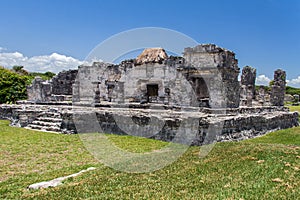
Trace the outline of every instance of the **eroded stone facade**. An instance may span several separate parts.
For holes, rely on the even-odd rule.
[[[63,71],[54,76],[51,81],[52,89],[52,94],[57,95],[72,95],[72,87],[75,82],[78,70],[69,70],[67,71]]]
[[[208,44],[184,49],[183,57],[168,56],[162,48],[145,49],[145,51],[135,59],[127,60],[123,61],[119,64],[113,64],[96,62],[89,66],[79,66],[77,70],[62,71],[49,82],[44,82],[40,79],[36,79],[28,90],[29,101],[30,100],[36,103],[54,101],[53,102],[71,100],[71,96],[74,104],[80,104],[95,105],[107,102],[124,103],[149,103],[179,106],[212,107],[210,108],[236,108],[240,106],[265,106],[270,105],[279,106],[283,106],[283,102],[282,98],[284,94],[285,84],[285,73],[280,70],[275,72],[271,94],[261,89],[256,95],[255,88],[256,69],[248,66],[243,68],[240,83],[238,77],[240,70],[238,66],[238,62],[233,52],[219,47],[213,44]]]
[[[240,97],[237,94],[240,86],[238,80],[239,69],[233,52],[226,50],[215,45],[210,44],[208,45],[200,45],[193,48],[186,48],[182,57],[167,56],[164,50],[160,48],[151,49],[147,49],[136,59],[128,60],[124,61],[117,65],[104,63],[95,63],[91,66],[79,66],[77,79],[73,88],[73,101],[89,104],[94,102],[95,92],[91,83],[99,82],[100,97],[100,101],[135,103],[155,103],[182,106],[211,107],[228,107],[233,108],[239,106]]]
[[[77,74],[77,70],[69,70],[67,71],[63,71],[59,73],[55,76],[49,81],[44,81],[41,77],[37,77],[33,80],[31,85],[27,87],[28,102],[29,101],[33,103],[44,103],[55,102],[68,101],[72,101],[72,94],[73,90],[72,88],[76,78]]]
[[[33,80],[31,85],[27,87],[28,100],[33,102],[38,103],[46,102],[50,101],[52,92],[51,82],[50,84],[48,81],[44,81],[41,77],[35,77],[35,79]]]

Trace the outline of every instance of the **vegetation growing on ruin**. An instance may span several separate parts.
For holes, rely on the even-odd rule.
[[[28,72],[22,68],[24,67],[22,66],[15,66],[11,69],[7,69],[3,67],[0,66],[0,103],[14,103],[18,100],[22,100],[27,98],[26,86],[30,84],[32,84],[31,83],[35,76],[39,76],[43,78],[44,80],[48,80],[52,78],[55,74],[51,72],[41,73],[32,72]]]
[[[297,199],[300,195],[300,179],[299,175],[300,161],[300,127],[279,131],[257,138],[241,142],[228,142],[218,143],[206,158],[198,158],[200,147],[190,147],[186,153],[174,163],[160,170],[150,173],[134,174],[117,171],[105,166],[94,159],[84,147],[78,135],[61,135],[28,130],[22,128],[8,127],[8,121],[0,121],[0,199],[58,199],[106,199]],[[160,148],[164,142],[128,136],[121,136],[111,135],[111,139],[119,147],[128,151],[141,152],[149,151]],[[27,187],[31,184],[56,178],[74,173],[92,166],[96,167],[97,169],[65,181],[63,185],[53,188],[37,190],[28,190]]]

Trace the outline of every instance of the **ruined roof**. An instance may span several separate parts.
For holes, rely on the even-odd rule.
[[[224,48],[222,48],[214,44],[201,44],[199,45],[198,45],[194,47],[188,47],[184,49],[184,54],[187,53],[192,52],[196,53],[194,52],[201,53],[213,53],[226,52],[231,54],[235,54],[233,52]]]
[[[136,59],[136,64],[153,63],[159,63],[168,58],[168,56],[164,49],[162,48],[147,48],[149,49],[145,49]]]

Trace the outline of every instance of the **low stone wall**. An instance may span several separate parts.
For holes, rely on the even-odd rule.
[[[8,120],[13,119],[13,111],[18,107],[20,106],[15,106],[15,107],[8,105],[1,105],[0,108],[0,119],[10,119]]]
[[[11,126],[24,127],[25,127],[36,119],[41,113],[45,112],[46,108],[42,106],[38,106],[34,105],[30,106],[20,105],[0,105],[0,119],[6,119],[11,121]]]
[[[244,114],[231,115],[233,114],[207,114],[201,113],[195,116],[188,117],[189,113],[170,112],[170,114],[166,113],[161,116],[154,112],[131,111],[130,113],[126,112],[101,111],[77,113],[75,125],[71,112],[63,114],[64,129],[73,129],[76,127],[81,132],[103,132],[124,135],[128,134],[138,136],[144,136],[155,139],[166,141],[172,141],[196,145],[200,145],[204,143],[209,143],[215,141],[233,141],[246,139],[261,135],[271,131],[298,126],[298,113],[287,112],[286,109],[267,108],[264,112],[260,108],[257,112],[249,114],[250,110],[256,109],[248,109],[248,114],[244,109],[238,111]],[[92,123],[87,119],[98,120],[99,126],[88,125]],[[193,137],[192,141],[183,137]],[[152,125],[148,126],[149,122]]]
[[[281,112],[281,113],[278,112],[274,114],[271,113],[267,114],[266,113],[246,116],[240,116],[231,118],[224,121],[224,125],[223,127],[222,134],[218,136],[218,141],[224,141],[228,140],[230,141],[241,140],[250,138],[265,134],[266,132],[298,126],[298,112],[290,113],[285,113]]]
[[[179,110],[166,110],[115,108],[107,108],[103,107],[99,108],[63,106],[37,105],[0,105],[1,119],[8,119],[12,121],[12,125],[17,126],[25,127],[38,117],[52,112],[59,113],[62,120],[60,128],[62,133],[95,132],[100,132],[124,135],[128,133],[132,135],[146,137],[165,141],[169,141],[196,145],[200,145],[217,141],[229,141],[242,140],[264,134],[270,131],[298,126],[298,112],[288,112],[288,108],[280,107],[260,107],[212,110],[213,109],[201,109],[201,112]]]

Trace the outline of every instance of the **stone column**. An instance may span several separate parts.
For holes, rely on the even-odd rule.
[[[245,85],[241,85],[240,100],[240,106],[246,106],[247,104],[247,90]]]
[[[100,103],[100,91],[99,86],[100,82],[92,82],[94,90],[94,97],[93,102],[95,105]]]
[[[256,73],[256,69],[249,66],[245,66],[242,71],[241,82],[241,84],[247,86],[249,90],[250,89],[251,89],[251,93],[248,93],[248,96],[249,94],[251,98],[254,99],[255,95],[255,85]]]
[[[165,87],[165,97],[164,104],[168,105],[170,101],[170,92],[171,92],[169,87]]]
[[[72,87],[72,102],[75,103],[80,102],[80,97],[79,84],[80,84],[78,80],[75,80],[75,81]]]
[[[124,103],[125,101],[124,86],[124,82],[118,81],[115,86],[114,90],[116,93],[116,97],[115,102],[116,102],[120,104],[120,103]]]
[[[248,107],[252,107],[253,92],[253,86],[252,85],[248,85],[247,90],[247,98],[246,96],[247,101],[247,105]]]
[[[284,100],[286,84],[286,72],[282,70],[279,69],[274,72],[274,82],[272,86],[270,101],[272,106],[284,106]]]

